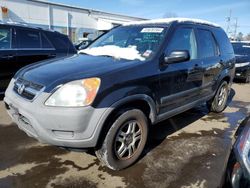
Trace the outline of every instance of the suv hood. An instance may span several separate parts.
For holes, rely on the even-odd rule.
[[[38,63],[30,65],[19,71],[15,77],[21,77],[26,80],[39,84],[46,86],[46,90],[52,89],[56,86],[71,81],[85,78],[102,76],[102,74],[128,66],[132,64],[139,63],[139,60],[131,61],[126,60],[122,59],[118,60],[111,57],[98,56],[82,55],[72,55],[74,56],[64,58],[48,60]],[[50,89],[47,88],[50,86]]]

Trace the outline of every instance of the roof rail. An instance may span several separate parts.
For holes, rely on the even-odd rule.
[[[53,29],[38,27],[40,26],[34,26],[28,23],[18,22],[8,21],[4,21],[0,20],[0,24],[7,24],[12,25],[26,27],[28,28],[39,29],[47,31],[56,32],[58,31],[51,30]]]

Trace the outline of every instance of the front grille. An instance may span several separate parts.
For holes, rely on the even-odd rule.
[[[23,97],[24,98],[29,100],[33,100],[38,93],[45,87],[39,84],[35,83],[34,83],[30,81],[25,80],[21,78],[19,78],[15,81],[14,86],[14,90],[18,95]]]

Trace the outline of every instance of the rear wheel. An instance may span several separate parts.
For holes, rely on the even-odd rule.
[[[220,85],[214,97],[214,98],[207,102],[208,109],[212,112],[219,113],[223,111],[226,107],[228,99],[229,93],[229,86],[227,82],[225,81],[223,81]]]
[[[132,110],[127,110],[119,115],[112,125],[108,132],[100,149],[96,150],[96,154],[100,161],[102,161],[105,165],[114,170],[118,170],[123,169],[133,164],[140,156],[145,146],[147,138],[148,132],[148,122],[146,117],[142,111],[137,109],[130,109]]]

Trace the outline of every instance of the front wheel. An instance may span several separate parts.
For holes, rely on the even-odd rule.
[[[214,98],[207,102],[208,109],[212,112],[219,113],[223,111],[226,108],[229,94],[229,86],[227,82],[225,81],[223,81],[220,85],[214,97]]]
[[[146,117],[142,111],[137,109],[131,109],[124,112],[120,113],[121,114],[114,122],[110,128],[108,132],[100,149],[96,149],[96,154],[100,161],[102,161],[105,165],[114,170],[120,170],[125,168],[133,164],[140,156],[145,146],[147,140],[148,130],[148,121]]]

